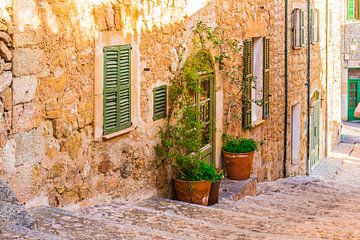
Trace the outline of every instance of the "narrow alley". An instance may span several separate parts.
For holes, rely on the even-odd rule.
[[[209,208],[160,198],[151,198],[142,202],[128,204],[115,201],[109,203],[86,208],[76,211],[68,211],[55,208],[41,208],[32,210],[33,215],[38,221],[38,230],[35,231],[12,225],[7,225],[5,231],[1,232],[1,239],[207,239],[354,239],[360,239],[360,188],[360,144],[348,141],[342,143],[332,152],[330,157],[322,162],[310,177],[297,177],[259,184],[257,196],[249,196],[239,201],[222,200],[219,204]],[[360,129],[356,124],[351,127],[345,126],[346,134],[354,133]]]

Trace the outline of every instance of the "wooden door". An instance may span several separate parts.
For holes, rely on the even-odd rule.
[[[353,121],[360,120],[360,118],[356,118],[354,115],[355,110],[357,106],[360,102],[360,79],[349,79],[348,82],[348,119],[349,121]]]

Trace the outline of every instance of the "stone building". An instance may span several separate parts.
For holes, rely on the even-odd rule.
[[[340,94],[341,64],[340,51],[342,38],[341,31],[343,12],[343,3],[338,1],[315,0],[310,2],[293,0],[289,2],[289,11],[288,22],[292,21],[288,29],[292,36],[287,40],[290,47],[289,54],[289,88],[288,129],[287,133],[288,137],[287,145],[288,149],[287,164],[290,176],[310,172],[327,153],[337,145],[339,140],[341,117],[340,109],[341,101]],[[308,29],[308,19],[310,19],[310,29]],[[308,43],[311,47],[308,53]],[[310,62],[307,60],[310,54]]]
[[[359,5],[355,1],[344,1],[343,16],[344,14],[343,20],[342,37],[343,35],[342,44],[342,75],[341,85],[342,107],[342,121],[356,121],[360,120],[354,116],[354,112],[356,107],[360,102],[359,93],[360,65],[360,34],[360,26],[359,22],[360,18],[360,12]]]
[[[242,71],[238,81],[233,81],[221,71],[219,64],[215,63],[215,81],[205,86],[215,92],[208,99],[215,104],[210,119],[213,135],[206,147],[210,149],[212,162],[221,168],[221,145],[223,133],[255,139],[262,144],[254,163],[254,173],[260,181],[271,180],[283,177],[285,164],[288,170],[285,175],[304,174],[308,171],[307,140],[308,133],[307,86],[307,8],[306,1],[289,1],[288,28],[288,74],[287,143],[284,149],[285,109],[285,11],[284,2],[279,0],[240,1],[232,0],[117,1],[109,0],[65,1],[1,0],[0,43],[0,178],[10,184],[22,203],[35,204],[66,205],[108,193],[128,200],[158,194],[169,195],[170,178],[169,167],[156,160],[154,147],[158,142],[157,132],[165,124],[166,98],[157,98],[167,93],[164,85],[169,85],[174,78],[182,57],[178,48],[186,48],[185,57],[191,55],[191,33],[199,20],[210,26],[216,26],[224,30],[224,37],[238,40],[242,51],[231,67],[243,69],[244,59],[248,61],[247,73],[254,77],[258,87],[247,93],[251,99],[264,96],[264,104],[243,106],[241,91]],[[337,96],[340,82],[340,56],[338,49],[340,42],[341,3],[319,0],[310,5],[315,19],[310,31],[315,38],[311,39],[310,84],[310,110],[319,114],[310,116],[310,121],[316,120],[317,125],[309,124],[316,131],[310,136],[316,136],[310,152],[320,160],[337,141],[340,123],[339,100],[327,96]],[[295,14],[303,21],[297,31],[302,33],[292,47],[294,26],[292,10],[303,9]],[[288,157],[284,164],[284,152]]]

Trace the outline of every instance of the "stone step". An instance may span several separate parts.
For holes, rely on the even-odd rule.
[[[257,194],[257,190],[256,187],[257,183],[257,179],[254,177],[247,180],[241,181],[236,181],[228,179],[224,179],[221,183],[219,193],[219,200],[220,202],[224,200],[239,200],[246,196],[252,196]]]
[[[14,239],[21,240],[19,239],[26,240],[37,240],[41,239],[48,240],[61,240],[61,238],[35,230],[34,230],[21,226],[10,224],[3,222],[4,223],[0,223],[0,239],[5,240],[16,240]]]
[[[280,232],[275,235],[271,232],[271,228],[266,226],[270,219],[257,219],[258,221],[249,220],[245,218],[237,213],[196,205],[170,200],[157,198],[153,198],[135,205],[114,202],[111,204],[98,206],[82,209],[82,216],[89,218],[95,218],[99,220],[132,225],[149,228],[172,233],[178,235],[179,239],[239,239],[239,235],[245,238],[262,239],[288,239],[299,239],[295,236],[283,235]],[[162,204],[168,206],[168,210],[163,207],[157,208],[157,206]],[[174,211],[176,207],[178,211]]]
[[[89,218],[81,216],[77,213],[55,208],[46,207],[48,208],[43,208],[33,209],[32,212],[38,222],[38,227],[40,231],[57,236],[63,239],[72,240],[105,239],[167,239],[174,240],[179,238],[168,233],[140,226],[126,224],[125,221],[113,222],[110,218],[102,219]],[[139,221],[142,221],[140,214],[139,217]]]

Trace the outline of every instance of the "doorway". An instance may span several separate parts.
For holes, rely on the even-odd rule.
[[[317,89],[313,95],[311,99],[311,113],[310,134],[310,170],[312,170],[316,167],[320,160],[320,135],[321,113],[321,102],[320,93]]]
[[[357,106],[360,102],[360,79],[349,79],[348,82],[348,121],[356,121],[360,120],[360,118],[357,118],[354,116],[355,110]]]

